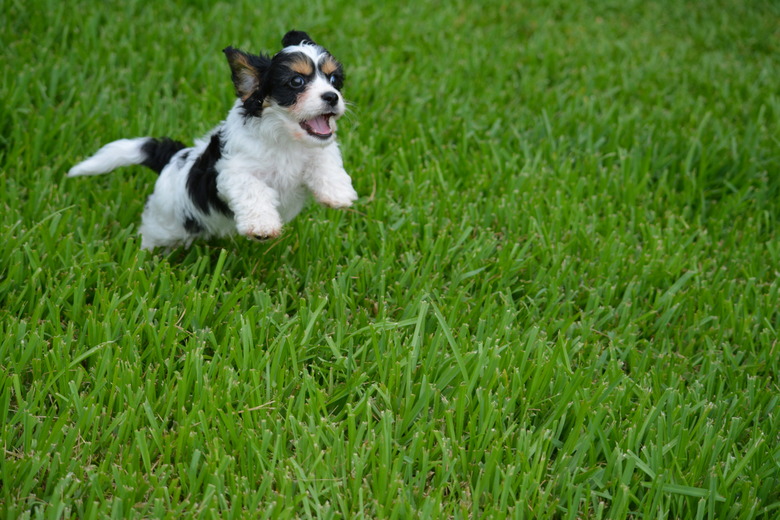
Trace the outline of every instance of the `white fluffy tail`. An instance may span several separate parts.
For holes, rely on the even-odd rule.
[[[72,167],[66,176],[72,177],[77,176],[95,175],[107,173],[119,167],[138,164],[142,164],[147,158],[147,154],[142,147],[151,139],[147,137],[140,137],[142,138],[123,139],[112,142],[102,147],[96,154]]]

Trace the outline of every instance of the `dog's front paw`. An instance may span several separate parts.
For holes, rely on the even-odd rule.
[[[237,223],[237,229],[240,234],[254,240],[263,241],[278,238],[282,232],[282,225],[281,220],[275,220],[271,222],[257,223]]]
[[[265,241],[277,238],[281,235],[282,231],[282,227],[280,226],[277,228],[268,228],[264,227],[260,228],[253,228],[242,234],[246,236],[251,239],[259,241]]]
[[[281,234],[281,230],[280,229],[279,233],[267,235],[263,235],[259,234],[248,235],[248,238],[261,242],[263,242],[276,238]]]
[[[343,184],[345,185],[332,186],[325,190],[315,193],[315,197],[318,202],[326,206],[333,208],[343,208],[350,207],[354,201],[358,200],[358,194],[350,184]]]

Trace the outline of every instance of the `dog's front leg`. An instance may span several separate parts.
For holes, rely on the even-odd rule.
[[[306,183],[318,202],[333,208],[342,208],[351,206],[358,196],[352,185],[351,179],[343,167],[343,163],[338,148],[334,147],[325,151],[318,159],[308,173]]]
[[[256,177],[250,174],[224,171],[217,177],[217,187],[219,192],[225,199],[228,205],[233,212],[238,233],[251,238],[262,240],[279,237],[282,230],[282,220],[278,210],[279,202],[279,196],[278,192]]]

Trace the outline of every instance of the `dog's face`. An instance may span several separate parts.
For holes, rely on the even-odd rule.
[[[322,145],[332,141],[336,130],[336,120],[344,114],[346,107],[341,92],[344,80],[343,66],[325,49],[314,43],[307,34],[299,31],[290,31],[283,39],[283,49],[271,58],[261,55],[255,56],[230,47],[224,50],[231,68],[237,95],[242,101],[247,117],[272,119],[281,124],[294,140]]]

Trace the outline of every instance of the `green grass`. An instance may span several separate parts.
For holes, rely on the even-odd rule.
[[[66,2],[0,1],[0,163],[5,187],[0,193],[0,425],[4,454],[0,463],[0,515],[7,518],[664,518],[776,518],[780,513],[780,125],[780,9],[771,2],[687,1],[373,2]],[[101,178],[65,180],[65,171],[110,139],[166,134],[190,142],[222,119],[233,100],[228,68],[220,49],[230,44],[253,50],[275,51],[285,29],[306,29],[346,64],[352,111],[340,127],[344,159],[362,198],[350,212],[310,206],[270,245],[230,238],[164,254],[140,252],[136,226],[154,175],[131,167]]]

